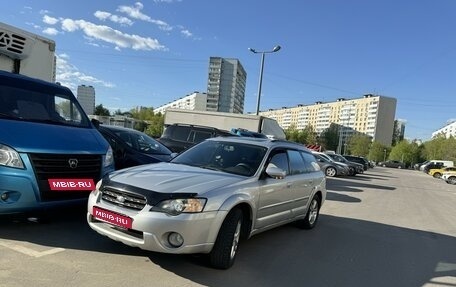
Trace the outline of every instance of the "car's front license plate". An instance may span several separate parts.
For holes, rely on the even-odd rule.
[[[118,226],[125,228],[131,229],[133,220],[132,218],[107,210],[94,206],[93,209],[93,216],[98,219],[112,224]]]

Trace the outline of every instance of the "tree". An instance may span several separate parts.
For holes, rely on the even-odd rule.
[[[339,143],[339,125],[332,123],[329,127],[322,132],[319,137],[320,143],[325,150],[337,150],[337,147]]]
[[[377,141],[373,141],[370,147],[370,149],[368,155],[368,159],[376,162],[380,162],[386,160],[387,158],[388,152],[388,148],[384,145]]]
[[[105,116],[110,116],[110,112],[109,109],[105,108],[102,104],[98,104],[100,105],[95,106],[94,113],[94,115]]]
[[[364,134],[353,134],[348,140],[348,149],[349,153],[353,155],[365,157],[368,156],[370,147],[372,141],[370,137]]]

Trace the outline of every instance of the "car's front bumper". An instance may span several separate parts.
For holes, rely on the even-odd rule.
[[[90,227],[99,233],[112,239],[134,247],[138,247],[142,249],[156,252],[182,254],[187,253],[207,253],[211,251],[221,225],[228,211],[217,211],[187,214],[182,214],[174,216],[159,212],[150,212],[150,206],[146,206],[142,211],[134,211],[111,204],[99,201],[93,193],[89,196],[87,220]],[[98,219],[94,217],[93,212],[94,206],[108,210],[132,218],[132,225],[131,229],[120,228]],[[171,232],[177,232],[183,237],[184,241],[183,245],[179,247],[173,247],[168,242],[168,237]]]

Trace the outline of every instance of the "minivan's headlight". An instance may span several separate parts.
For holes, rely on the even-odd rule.
[[[19,168],[23,169],[24,165],[17,151],[5,145],[0,144],[0,165],[17,168]]]
[[[113,165],[114,161],[114,159],[113,152],[111,147],[110,145],[105,156],[104,165],[104,167],[109,167],[107,166]]]
[[[159,203],[155,206],[151,208],[151,211],[163,212],[172,215],[178,215],[182,213],[198,213],[203,211],[207,199],[203,198],[183,198],[181,199],[175,199],[165,200]]]

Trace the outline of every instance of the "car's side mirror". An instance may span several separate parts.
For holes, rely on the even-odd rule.
[[[281,179],[285,178],[287,172],[273,165],[269,164],[267,168],[266,169],[266,174],[271,177],[275,179]]]
[[[98,129],[100,125],[100,121],[96,119],[91,119],[91,121],[95,128]]]

